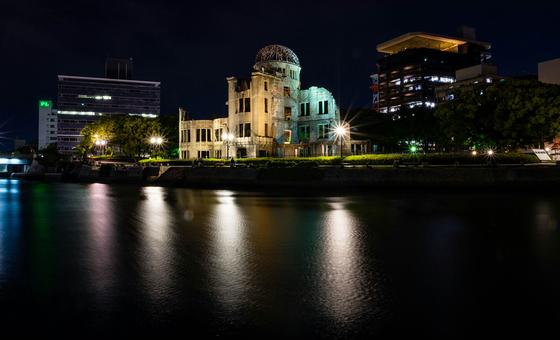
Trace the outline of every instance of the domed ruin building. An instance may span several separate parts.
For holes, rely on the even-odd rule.
[[[301,89],[300,74],[302,70],[298,56],[290,49],[281,45],[270,45],[261,49],[257,54],[250,78],[245,79],[233,77],[227,77],[228,88],[227,117],[210,120],[189,120],[186,113],[180,109],[180,158],[186,159],[211,157],[215,158],[234,157],[263,157],[267,156],[288,157],[338,155],[340,144],[336,142],[332,129],[340,120],[340,114],[333,95],[327,89],[313,86],[307,89]],[[349,141],[345,141],[344,149],[350,148]]]

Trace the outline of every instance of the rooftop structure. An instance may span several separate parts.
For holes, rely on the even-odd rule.
[[[486,49],[491,49],[491,43],[469,40],[422,32],[410,32],[412,33],[407,33],[383,43],[377,45],[377,52],[385,54],[393,54],[401,52],[408,49],[426,48],[445,52],[460,53],[460,47],[469,44],[474,44],[482,46]]]

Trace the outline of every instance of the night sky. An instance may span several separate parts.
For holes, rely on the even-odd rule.
[[[371,99],[369,75],[375,71],[376,44],[407,32],[418,30],[456,36],[457,26],[464,25],[476,27],[479,40],[492,42],[493,59],[502,75],[536,74],[537,62],[560,57],[560,1],[531,1],[524,4],[484,1],[296,1],[230,1],[226,2],[206,1],[195,3],[188,1],[47,1],[3,0],[0,15],[1,77],[0,136],[4,136],[0,148],[12,148],[12,141],[5,139],[18,137],[33,140],[37,138],[37,99],[56,99],[56,74],[92,76],[103,76],[106,56],[134,58],[134,79],[162,81],[162,114],[176,114],[178,106],[185,106],[194,118],[225,115],[226,76],[249,77],[256,52],[265,45],[276,43],[288,46],[297,54],[302,65],[302,87],[321,86],[330,89],[343,108],[368,106]]]

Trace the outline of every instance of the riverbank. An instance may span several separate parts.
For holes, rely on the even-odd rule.
[[[123,169],[114,169],[105,172],[84,166],[73,173],[62,174],[60,181],[81,182],[130,183],[136,184],[202,188],[276,189],[322,190],[367,190],[377,188],[490,188],[498,187],[517,188],[539,188],[560,186],[560,167],[547,165],[506,166],[431,166],[427,167],[415,166],[337,167],[333,166],[325,167],[297,168],[204,167],[170,166],[134,167]]]

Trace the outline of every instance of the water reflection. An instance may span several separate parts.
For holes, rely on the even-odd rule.
[[[114,282],[115,262],[115,252],[114,248],[115,242],[115,221],[114,202],[111,198],[111,186],[104,184],[96,183],[88,186],[88,197],[87,202],[90,208],[88,210],[88,252],[87,257],[90,262],[92,277],[90,281],[93,285],[97,293],[105,294],[107,290]]]
[[[20,191],[19,187],[20,183],[16,180],[0,179],[0,286],[6,280],[9,273],[14,262],[17,261],[15,252],[20,236],[20,212],[21,208],[20,201]]]
[[[172,218],[169,204],[165,200],[165,189],[160,187],[145,187],[141,189],[145,197],[138,211],[139,216],[142,248],[141,253],[143,257],[140,261],[144,283],[147,288],[147,292],[154,303],[160,303],[171,295],[171,290],[173,271],[173,251],[171,243],[172,237],[172,232],[171,227]]]
[[[213,245],[212,258],[213,265],[211,274],[214,278],[218,299],[222,306],[226,311],[231,312],[238,310],[247,299],[248,290],[251,280],[247,267],[247,260],[250,255],[247,245],[246,234],[246,224],[242,213],[236,202],[232,192],[228,191],[216,191],[216,197],[217,201],[209,221],[211,232]]]
[[[369,295],[365,291],[366,272],[364,266],[364,256],[361,252],[359,222],[344,205],[344,200],[336,200],[329,203],[330,209],[326,214],[324,221],[323,234],[321,238],[322,244],[322,258],[320,287],[323,299],[322,303],[326,308],[326,310],[335,321],[342,323],[353,321],[363,310],[366,302],[365,298]]]

